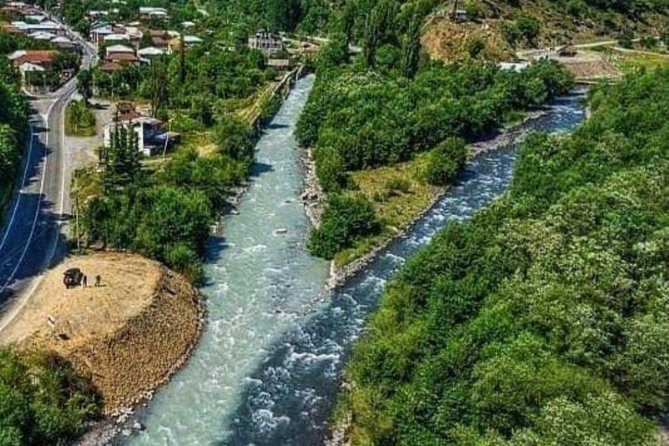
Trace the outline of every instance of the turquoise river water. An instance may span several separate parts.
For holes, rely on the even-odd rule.
[[[293,130],[313,84],[313,76],[299,80],[257,145],[257,162],[250,186],[239,207],[239,214],[224,217],[224,238],[213,237],[210,243],[206,271],[209,283],[202,290],[208,299],[208,324],[192,359],[153,399],[143,419],[147,429],[127,440],[132,446],[216,446],[220,445],[313,446],[321,444],[327,433],[341,373],[351,345],[361,335],[366,317],[375,309],[386,282],[402,264],[448,222],[466,220],[505,191],[512,178],[516,147],[513,143],[478,156],[468,167],[460,180],[406,235],[394,241],[361,273],[349,279],[345,286],[330,294],[324,292],[328,263],[310,256],[303,246],[310,224],[299,199],[304,178]],[[572,131],[584,118],[584,109],[576,95],[556,100],[545,116],[526,124],[531,129],[559,132]]]

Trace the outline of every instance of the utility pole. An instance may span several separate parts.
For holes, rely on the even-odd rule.
[[[81,254],[81,238],[79,222],[79,200],[78,193],[75,197],[75,217],[77,237],[77,253]]]

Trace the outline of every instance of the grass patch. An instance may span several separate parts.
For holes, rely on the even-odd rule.
[[[97,135],[96,120],[95,115],[91,109],[85,105],[84,101],[73,101],[68,104],[65,113],[65,131],[67,136],[86,137],[91,137]]]
[[[433,201],[437,195],[443,192],[444,188],[430,185],[422,178],[428,162],[428,152],[417,155],[413,160],[392,166],[386,166],[375,169],[352,172],[351,177],[358,190],[349,190],[348,194],[362,193],[372,202],[376,216],[382,225],[381,233],[357,241],[354,247],[339,252],[334,259],[336,266],[343,266],[361,257],[383,243],[413,222]]]
[[[634,72],[640,69],[650,69],[669,66],[669,55],[665,55],[659,54],[655,55],[635,53],[624,53],[613,59],[613,63],[622,71],[627,74]]]
[[[416,156],[413,160],[395,165],[382,167],[375,169],[353,172],[351,176],[359,191],[355,191],[363,194],[374,203],[374,209],[378,219],[385,225],[392,229],[399,230],[414,220],[416,216],[422,212],[443,189],[429,184],[423,179],[423,173],[427,167],[428,157],[427,151]]]

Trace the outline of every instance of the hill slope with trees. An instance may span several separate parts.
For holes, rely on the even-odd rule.
[[[509,194],[466,224],[451,224],[406,265],[390,285],[364,339],[359,343],[346,373],[353,386],[344,403],[353,413],[352,440],[353,445],[460,445],[465,446],[568,445],[653,445],[657,442],[654,421],[666,411],[669,400],[669,321],[667,314],[669,256],[668,137],[669,69],[630,76],[618,85],[596,88],[590,98],[593,117],[571,137],[536,134],[525,142]]]

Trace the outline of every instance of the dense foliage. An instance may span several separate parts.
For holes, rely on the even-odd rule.
[[[29,131],[28,126],[28,105],[20,89],[20,81],[18,75],[11,67],[8,60],[0,56],[0,105],[0,153],[0,200],[2,200],[2,189],[10,187],[14,180]]]
[[[323,221],[319,228],[313,231],[309,240],[309,248],[312,253],[327,259],[332,259],[336,253],[345,248],[351,247],[358,238],[373,233],[379,229],[371,203],[363,196],[350,197],[334,194],[329,200],[323,215]]]
[[[428,165],[425,173],[427,182],[431,184],[441,186],[450,184],[453,180],[460,172],[466,160],[466,145],[463,139],[455,138],[448,138],[441,143],[430,152],[428,160]]]
[[[56,357],[44,354],[19,355],[9,350],[0,350],[0,444],[4,446],[58,446],[67,444],[83,431],[85,421],[100,412],[100,400],[89,380],[78,375],[70,364]]]
[[[555,62],[539,62],[520,73],[500,70],[492,65],[476,63],[444,66],[436,64],[420,71],[413,81],[379,74],[348,69],[319,78],[298,124],[297,137],[302,145],[315,147],[318,174],[326,190],[336,190],[342,186],[342,172],[375,167],[409,159],[416,153],[431,149],[448,137],[456,136],[473,138],[493,129],[502,123],[510,111],[537,106],[572,87],[571,78]]]
[[[451,224],[407,264],[390,285],[364,339],[359,343],[347,373],[354,386],[346,401],[353,414],[353,445],[448,445],[656,445],[653,418],[666,412],[669,401],[669,320],[667,316],[669,255],[668,135],[669,69],[632,76],[616,86],[597,87],[591,98],[592,118],[570,138],[537,134],[526,141],[509,194],[468,223]]]

